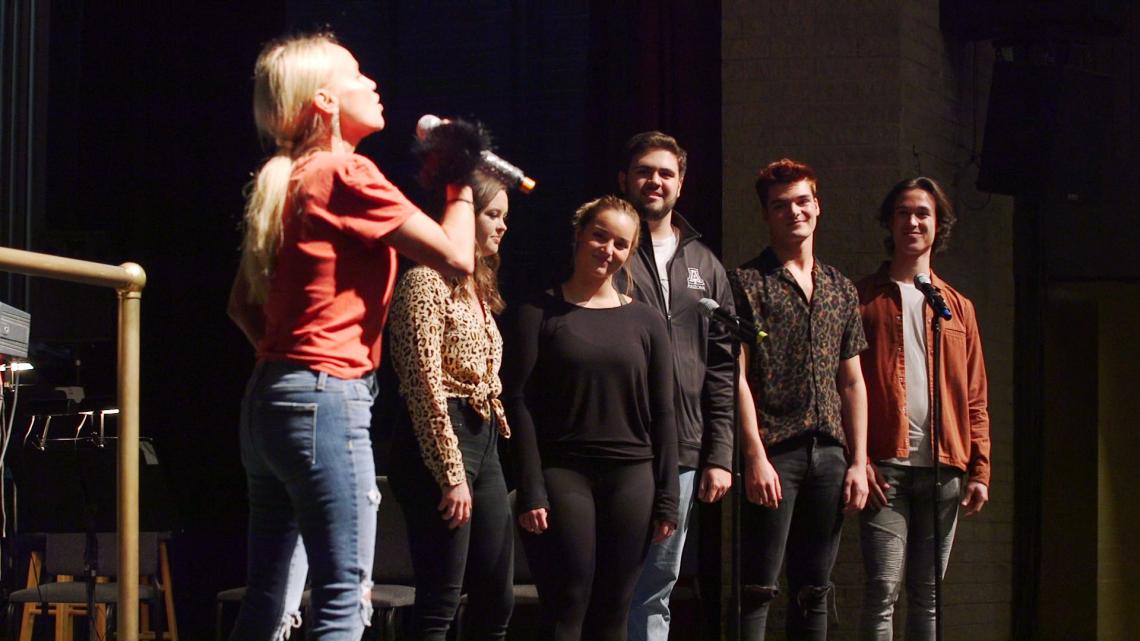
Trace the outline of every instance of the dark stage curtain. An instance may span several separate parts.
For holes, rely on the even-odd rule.
[[[705,243],[719,253],[721,241],[721,135],[720,2],[695,3],[683,0],[622,2],[592,1],[590,25],[590,81],[586,131],[590,139],[591,157],[608,160],[590,165],[591,176],[597,183],[611,189],[616,188],[616,165],[626,138],[639,131],[658,129],[675,136],[689,154],[689,165],[678,210],[703,233]]]

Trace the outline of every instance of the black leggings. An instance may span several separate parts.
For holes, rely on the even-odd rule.
[[[538,536],[523,532],[522,537],[538,588],[543,611],[543,638],[555,641],[622,641],[626,639],[628,613],[633,593],[649,545],[655,488],[651,462],[619,463],[598,461],[587,465],[543,468],[549,503],[548,530]]]
[[[455,616],[464,582],[469,587],[465,623],[468,639],[479,641],[504,639],[513,607],[513,526],[505,483],[497,450],[497,431],[493,421],[484,422],[464,401],[453,399],[449,402],[449,415],[458,440],[473,501],[471,521],[459,528],[449,529],[437,509],[442,496],[440,488],[424,464],[418,447],[404,416],[393,440],[390,482],[407,520],[416,591],[412,638],[423,641],[443,641]]]

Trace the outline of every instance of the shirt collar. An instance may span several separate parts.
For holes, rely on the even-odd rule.
[[[883,262],[873,276],[872,281],[873,285],[878,288],[885,288],[894,284],[890,275],[891,260]],[[942,279],[931,268],[930,275],[933,284],[937,290],[943,290],[947,286],[946,282]]]

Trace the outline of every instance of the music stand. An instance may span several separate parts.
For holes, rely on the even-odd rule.
[[[16,479],[18,495],[12,527],[15,532],[71,533],[82,532],[87,534],[84,557],[90,639],[94,639],[94,585],[98,570],[96,532],[117,532],[117,438],[96,434],[89,437],[28,439],[19,451]],[[140,530],[153,532],[172,531],[176,527],[177,517],[152,439],[139,438],[139,472]]]

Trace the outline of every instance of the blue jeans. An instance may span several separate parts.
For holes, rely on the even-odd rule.
[[[778,575],[786,554],[786,571],[789,589],[786,625],[788,639],[824,641],[827,635],[827,597],[832,589],[830,575],[837,555],[843,518],[842,488],[847,468],[845,453],[842,447],[826,437],[808,434],[771,446],[768,457],[779,476],[783,497],[777,509],[773,510],[745,501],[743,505],[742,568],[742,637],[747,641],[764,641],[770,602],[777,592]]]
[[[307,572],[310,578],[312,614],[311,639],[357,641],[371,618],[371,579],[379,500],[369,430],[375,387],[374,377],[345,381],[291,362],[260,362],[256,366],[243,399],[240,436],[242,460],[246,471],[250,508],[248,543],[248,588],[231,639],[235,641],[277,641],[286,638],[298,621],[298,607]]]
[[[629,616],[628,633],[629,641],[667,641],[669,636],[670,616],[669,601],[672,590],[679,576],[684,548],[692,511],[695,480],[698,472],[695,468],[681,467],[680,472],[680,492],[678,506],[678,525],[675,534],[662,542],[651,544],[649,553],[636,586]]]
[[[905,574],[908,601],[906,639],[916,641],[935,639],[933,545],[934,535],[932,493],[934,477],[933,468],[879,464],[876,469],[890,487],[886,492],[888,503],[881,509],[866,508],[861,514],[861,543],[866,579],[864,601],[859,630],[859,639],[875,641],[891,641],[893,632],[892,620],[894,609]],[[942,466],[939,471],[942,486],[939,492],[938,505],[941,542],[941,569],[944,576],[955,532],[962,482],[962,471]]]

